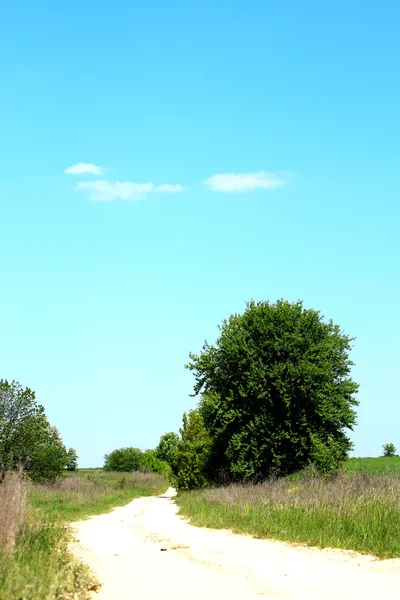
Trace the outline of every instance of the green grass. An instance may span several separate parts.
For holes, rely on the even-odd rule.
[[[366,472],[370,474],[383,474],[400,473],[400,456],[394,456],[392,457],[380,457],[374,458],[370,457],[366,458],[349,458],[344,465],[344,470],[349,473],[359,473]]]
[[[107,512],[115,507],[124,505],[137,497],[160,494],[168,487],[165,479],[160,476],[153,474],[133,473],[135,474],[106,472],[100,470],[96,472],[79,472],[68,476],[56,485],[36,485],[31,487],[28,496],[32,507],[45,517],[47,521],[70,522],[86,518],[88,516]]]
[[[260,538],[270,538],[314,546],[343,548],[374,555],[382,559],[400,557],[400,478],[399,474],[371,475],[365,472],[345,474],[334,479],[313,478],[293,480],[288,478],[257,485],[234,485],[226,487],[192,492],[179,492],[177,499],[181,514],[190,518],[193,525],[228,529],[238,533],[247,533]]]
[[[71,533],[67,523],[83,519],[91,515],[104,513],[116,506],[122,506],[137,497],[160,494],[165,491],[168,483],[159,475],[138,473],[128,474],[95,472],[75,472],[54,485],[29,485],[27,507],[24,520],[17,536],[14,552],[5,564],[0,562],[0,600],[85,600],[88,596],[88,590],[96,588],[96,582],[86,566],[76,560],[68,550],[68,545],[71,540]]]

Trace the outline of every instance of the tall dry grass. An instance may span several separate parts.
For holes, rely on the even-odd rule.
[[[78,472],[52,483],[44,484],[36,484],[30,488],[29,493],[30,504],[45,513],[48,520],[76,520],[82,517],[107,511],[116,506],[122,505],[136,497],[162,493],[167,487],[167,481],[159,474],[137,472],[129,473],[101,472],[92,473]]]
[[[284,478],[255,485],[234,485],[178,495],[178,502],[182,514],[191,518],[192,522],[197,525],[218,528],[227,528],[240,533],[245,532],[258,537],[268,537],[323,547],[327,546],[350,549],[372,554],[381,558],[400,557],[400,474],[379,475],[361,474],[343,474],[333,478],[311,477]]]
[[[24,517],[24,510],[26,499],[26,488],[21,467],[20,471],[6,472],[0,485],[0,549],[5,566],[15,546],[16,538]]]
[[[357,505],[362,506],[371,502],[378,504],[392,502],[400,506],[400,474],[378,475],[371,475],[366,472],[358,474],[344,474],[329,478],[314,476],[299,477],[295,479],[284,478],[264,482],[256,485],[246,484],[234,484],[224,487],[203,490],[204,497],[209,501],[246,506],[282,506],[291,507],[296,506],[304,509],[319,508],[335,509],[342,512],[351,506]]]

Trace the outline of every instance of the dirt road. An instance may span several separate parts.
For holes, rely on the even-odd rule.
[[[108,514],[99,516],[74,524],[78,544],[75,550],[96,572],[102,584],[96,600],[154,600],[158,598],[165,600],[250,600],[261,597],[290,600],[377,600],[400,599],[400,560],[379,562],[372,558],[335,550],[323,550],[295,547],[279,542],[255,539],[222,531],[194,528],[177,515],[177,508],[171,498],[175,493],[171,488],[164,496],[156,498],[141,498]]]

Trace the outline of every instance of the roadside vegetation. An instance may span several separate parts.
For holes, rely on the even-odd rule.
[[[400,473],[388,472],[379,474],[374,468],[374,462],[381,459],[366,459],[362,470],[363,459],[353,459],[360,468],[358,472],[342,473],[334,477],[324,477],[308,472],[259,484],[233,484],[217,488],[180,492],[176,500],[182,515],[189,518],[192,524],[205,527],[228,529],[238,533],[247,533],[260,538],[268,538],[320,547],[336,547],[374,555],[382,559],[400,557]]]
[[[167,484],[162,476],[150,473],[106,473],[96,470],[88,472],[77,472],[51,483],[33,483],[26,480],[20,471],[7,472],[0,487],[0,600],[85,600],[90,590],[96,589],[97,583],[89,570],[68,551],[68,545],[72,539],[71,532],[66,525],[71,522],[108,511],[114,507],[124,505],[136,497],[159,494],[165,491]]]

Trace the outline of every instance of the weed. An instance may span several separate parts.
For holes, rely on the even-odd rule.
[[[26,494],[26,488],[23,480],[22,467],[18,471],[5,473],[0,487],[0,550],[4,563],[4,569],[7,565],[8,559],[14,548],[17,535],[23,518]]]

